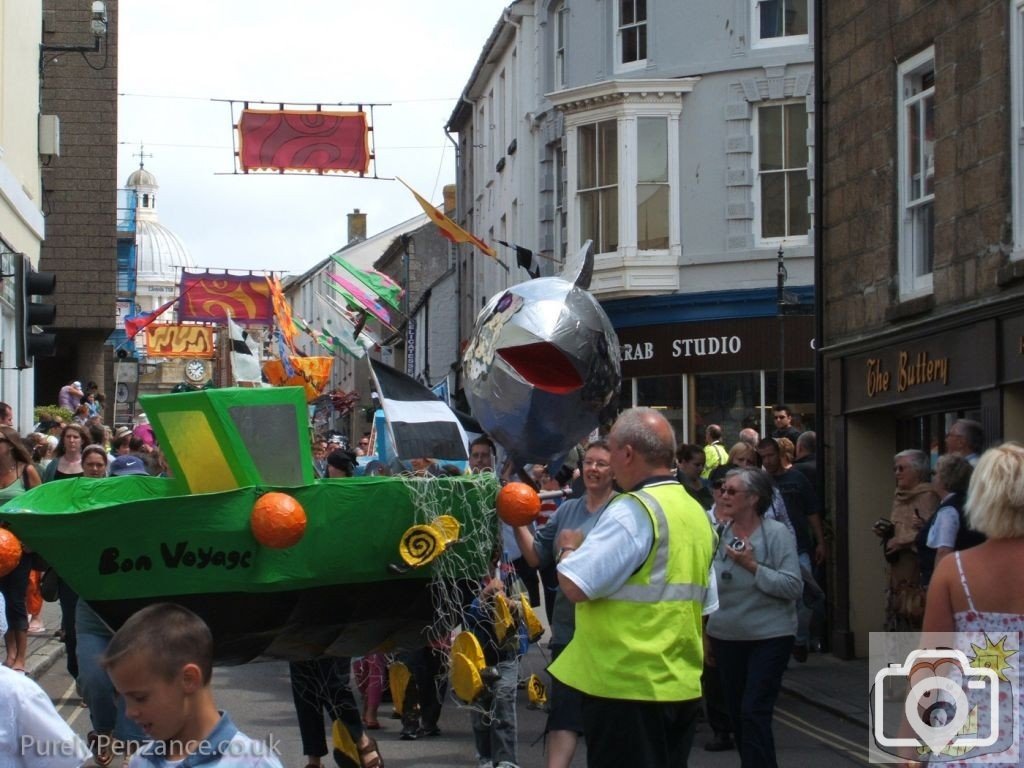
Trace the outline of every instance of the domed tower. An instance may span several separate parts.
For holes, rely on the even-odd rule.
[[[195,264],[185,245],[171,230],[159,222],[156,204],[159,186],[155,176],[141,164],[127,179],[125,187],[137,193],[136,226],[136,257],[137,273],[136,302],[142,312],[151,311],[177,295],[182,269],[195,270]]]

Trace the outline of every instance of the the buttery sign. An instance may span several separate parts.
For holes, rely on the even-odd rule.
[[[846,412],[860,410],[992,386],[995,379],[995,321],[985,321],[946,333],[910,339],[864,354],[846,358],[843,364],[846,389]]]
[[[778,368],[781,349],[778,318],[768,317],[693,323],[682,323],[617,329],[623,377],[645,377],[689,373],[707,373],[761,370]],[[813,335],[813,318],[806,316],[785,317],[783,325],[786,370],[813,368],[814,364],[811,342]]]

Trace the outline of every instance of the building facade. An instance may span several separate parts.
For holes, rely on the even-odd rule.
[[[587,239],[594,243],[596,262],[591,291],[600,299],[621,338],[624,382],[620,404],[658,406],[674,425],[680,440],[700,441],[707,423],[722,423],[730,440],[745,426],[764,427],[771,403],[787,399],[808,427],[814,424],[812,326],[808,316],[813,302],[812,184],[813,64],[810,0],[739,0],[698,4],[646,3],[635,0],[521,0],[509,6],[484,50],[448,128],[459,133],[460,218],[487,240],[495,216],[537,212],[515,232],[556,271]],[[529,189],[513,201],[497,193],[510,169],[518,174],[514,189]],[[513,156],[495,126],[516,125],[517,152]],[[517,77],[503,76],[499,62],[518,62]],[[460,265],[482,259],[460,251]],[[489,297],[479,293],[470,302],[477,307]],[[492,199],[505,209],[487,214]],[[487,284],[467,284],[467,294]],[[511,284],[527,276],[509,273]]]
[[[40,168],[39,50],[41,3],[37,2],[0,3],[3,19],[0,29],[0,55],[3,67],[0,71],[0,228],[0,270],[5,277],[0,284],[0,310],[2,317],[0,328],[0,400],[13,406],[17,426],[21,432],[31,427],[34,402],[34,370],[19,371],[16,367],[15,281],[9,278],[14,272],[15,259],[21,259],[23,253],[37,269],[45,228]],[[56,147],[44,147],[50,154]]]
[[[35,360],[36,401],[40,403],[55,403],[59,387],[73,380],[95,381],[109,398],[113,396],[108,380],[112,359],[105,341],[115,326],[117,271],[117,0],[106,0],[104,27],[100,36],[90,4],[79,0],[42,0],[42,61],[37,63],[41,76],[41,112],[60,117],[60,154],[52,156],[42,171],[42,197],[46,220],[46,237],[40,254],[40,268],[58,274],[54,302],[59,306],[56,321],[57,353],[54,357]]]
[[[988,443],[1024,437],[1024,244],[1020,150],[1022,142],[1024,2],[1020,0],[969,0],[901,3],[869,2],[825,4],[823,66],[829,74],[824,84],[823,275],[826,438],[830,505],[835,513],[834,645],[841,655],[867,654],[867,633],[883,628],[885,601],[885,561],[871,524],[891,508],[894,488],[891,458],[901,449],[918,448],[936,457],[945,450],[944,438],[953,421],[964,416],[982,422]]]

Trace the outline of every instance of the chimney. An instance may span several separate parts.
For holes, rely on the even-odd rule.
[[[358,241],[362,241],[366,239],[367,226],[366,219],[367,215],[361,212],[356,207],[352,213],[347,214],[348,226],[347,224],[348,239],[348,243],[352,243]]]
[[[443,198],[444,208],[443,212],[449,217],[453,217],[456,211],[457,206],[456,195],[456,185],[452,184],[443,186]]]

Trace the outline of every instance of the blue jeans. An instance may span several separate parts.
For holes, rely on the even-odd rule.
[[[106,671],[100,665],[99,661],[106,652],[113,632],[88,605],[84,600],[79,599],[75,608],[75,621],[77,637],[76,653],[79,673],[78,680],[83,698],[88,706],[93,730],[103,734],[111,734],[123,741],[144,741],[148,738],[135,722],[127,718],[123,698],[116,695],[114,687]]]
[[[489,760],[495,765],[502,763],[517,765],[517,718],[516,703],[518,687],[518,659],[499,662],[496,666],[500,677],[493,685],[489,711],[482,712],[477,709],[471,710],[471,720],[478,757],[482,760]],[[483,706],[487,706],[487,699],[484,699]]]
[[[739,748],[742,768],[773,768],[777,766],[772,726],[774,706],[781,688],[781,682],[793,645],[793,636],[747,641],[730,641],[710,638]]]

